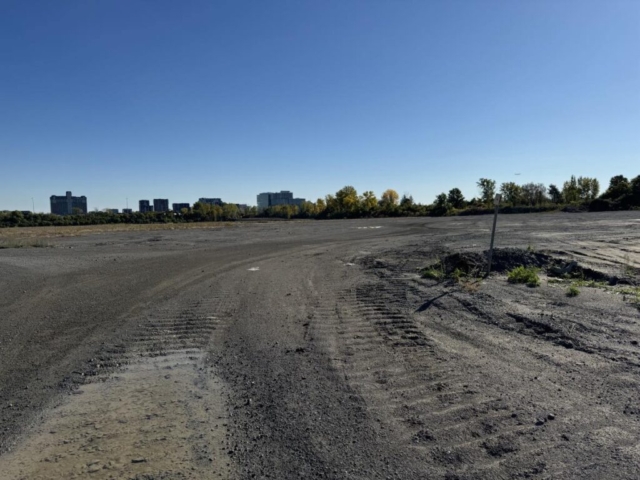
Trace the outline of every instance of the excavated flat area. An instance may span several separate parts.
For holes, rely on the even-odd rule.
[[[221,229],[109,233],[51,240],[52,248],[0,250],[0,479],[205,479],[209,478],[458,479],[640,479],[640,211],[596,214],[558,213],[502,216],[499,220],[492,276],[476,278],[484,265],[492,218],[473,217],[241,223]],[[508,283],[507,272],[518,264],[539,268],[540,287]],[[437,266],[445,273],[442,279],[423,278],[424,269]],[[569,284],[579,285],[579,296],[566,296]]]

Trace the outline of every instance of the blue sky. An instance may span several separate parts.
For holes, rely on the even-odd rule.
[[[475,183],[480,176],[502,181],[560,183],[572,174],[598,177],[605,188],[612,174],[640,175],[640,1],[557,1],[372,1],[162,1],[156,0],[52,1],[0,1],[0,209],[30,209],[33,196],[37,211],[48,211],[48,195],[71,191],[88,196],[89,208],[124,208],[127,196],[132,207],[142,198],[169,198],[170,202],[192,202],[201,196],[222,197],[225,201],[254,204],[258,192],[286,189],[313,200],[347,185],[379,194],[388,187],[412,195],[420,202],[432,202],[436,194],[458,186],[468,198],[477,195]]]

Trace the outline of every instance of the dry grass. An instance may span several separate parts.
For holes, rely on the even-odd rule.
[[[24,242],[30,239],[43,238],[72,237],[86,235],[119,232],[157,231],[224,228],[237,225],[236,223],[228,222],[200,222],[196,223],[142,224],[117,224],[74,226],[30,227],[12,228],[4,228],[0,229],[0,243],[11,245],[11,242]],[[16,248],[14,247],[4,247],[7,248]]]
[[[11,239],[0,238],[0,249],[19,248],[46,248],[52,246],[48,241],[42,238],[9,238]]]

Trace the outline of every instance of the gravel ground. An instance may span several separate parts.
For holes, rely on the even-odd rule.
[[[2,478],[78,478],[181,479],[185,478],[504,479],[517,478],[640,479],[640,313],[634,297],[640,263],[640,213],[624,212],[613,214],[538,214],[502,216],[499,221],[495,270],[489,278],[430,279],[420,276],[424,268],[444,264],[447,271],[482,264],[490,233],[491,217],[470,217],[255,223],[208,230],[109,233],[52,240],[52,248],[0,250],[0,470]],[[520,264],[540,267],[541,285],[535,288],[506,282],[507,269]],[[574,280],[553,279],[557,269],[577,261]],[[567,285],[579,281],[580,295],[567,297]]]

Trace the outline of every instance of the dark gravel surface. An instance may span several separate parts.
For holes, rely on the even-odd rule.
[[[53,248],[0,250],[0,450],[0,462],[23,444],[46,413],[79,387],[107,377],[127,363],[133,347],[150,355],[197,347],[206,352],[212,378],[221,380],[229,430],[223,444],[231,465],[223,476],[234,478],[440,478],[444,479],[575,478],[640,478],[640,313],[629,291],[637,284],[640,264],[640,212],[609,214],[540,214],[501,216],[496,245],[496,270],[488,279],[421,279],[422,268],[440,263],[451,265],[481,264],[490,233],[491,217],[391,219],[246,224],[214,230],[121,233],[58,239]],[[549,281],[552,266],[564,265],[576,260],[583,280],[598,279],[588,287],[583,281],[578,297],[566,297],[567,283]],[[506,270],[519,263],[540,268],[541,286],[534,288],[506,282]],[[136,478],[195,478],[188,470],[163,473],[146,464]],[[199,469],[208,461],[193,454]],[[211,478],[220,478],[212,465]]]

